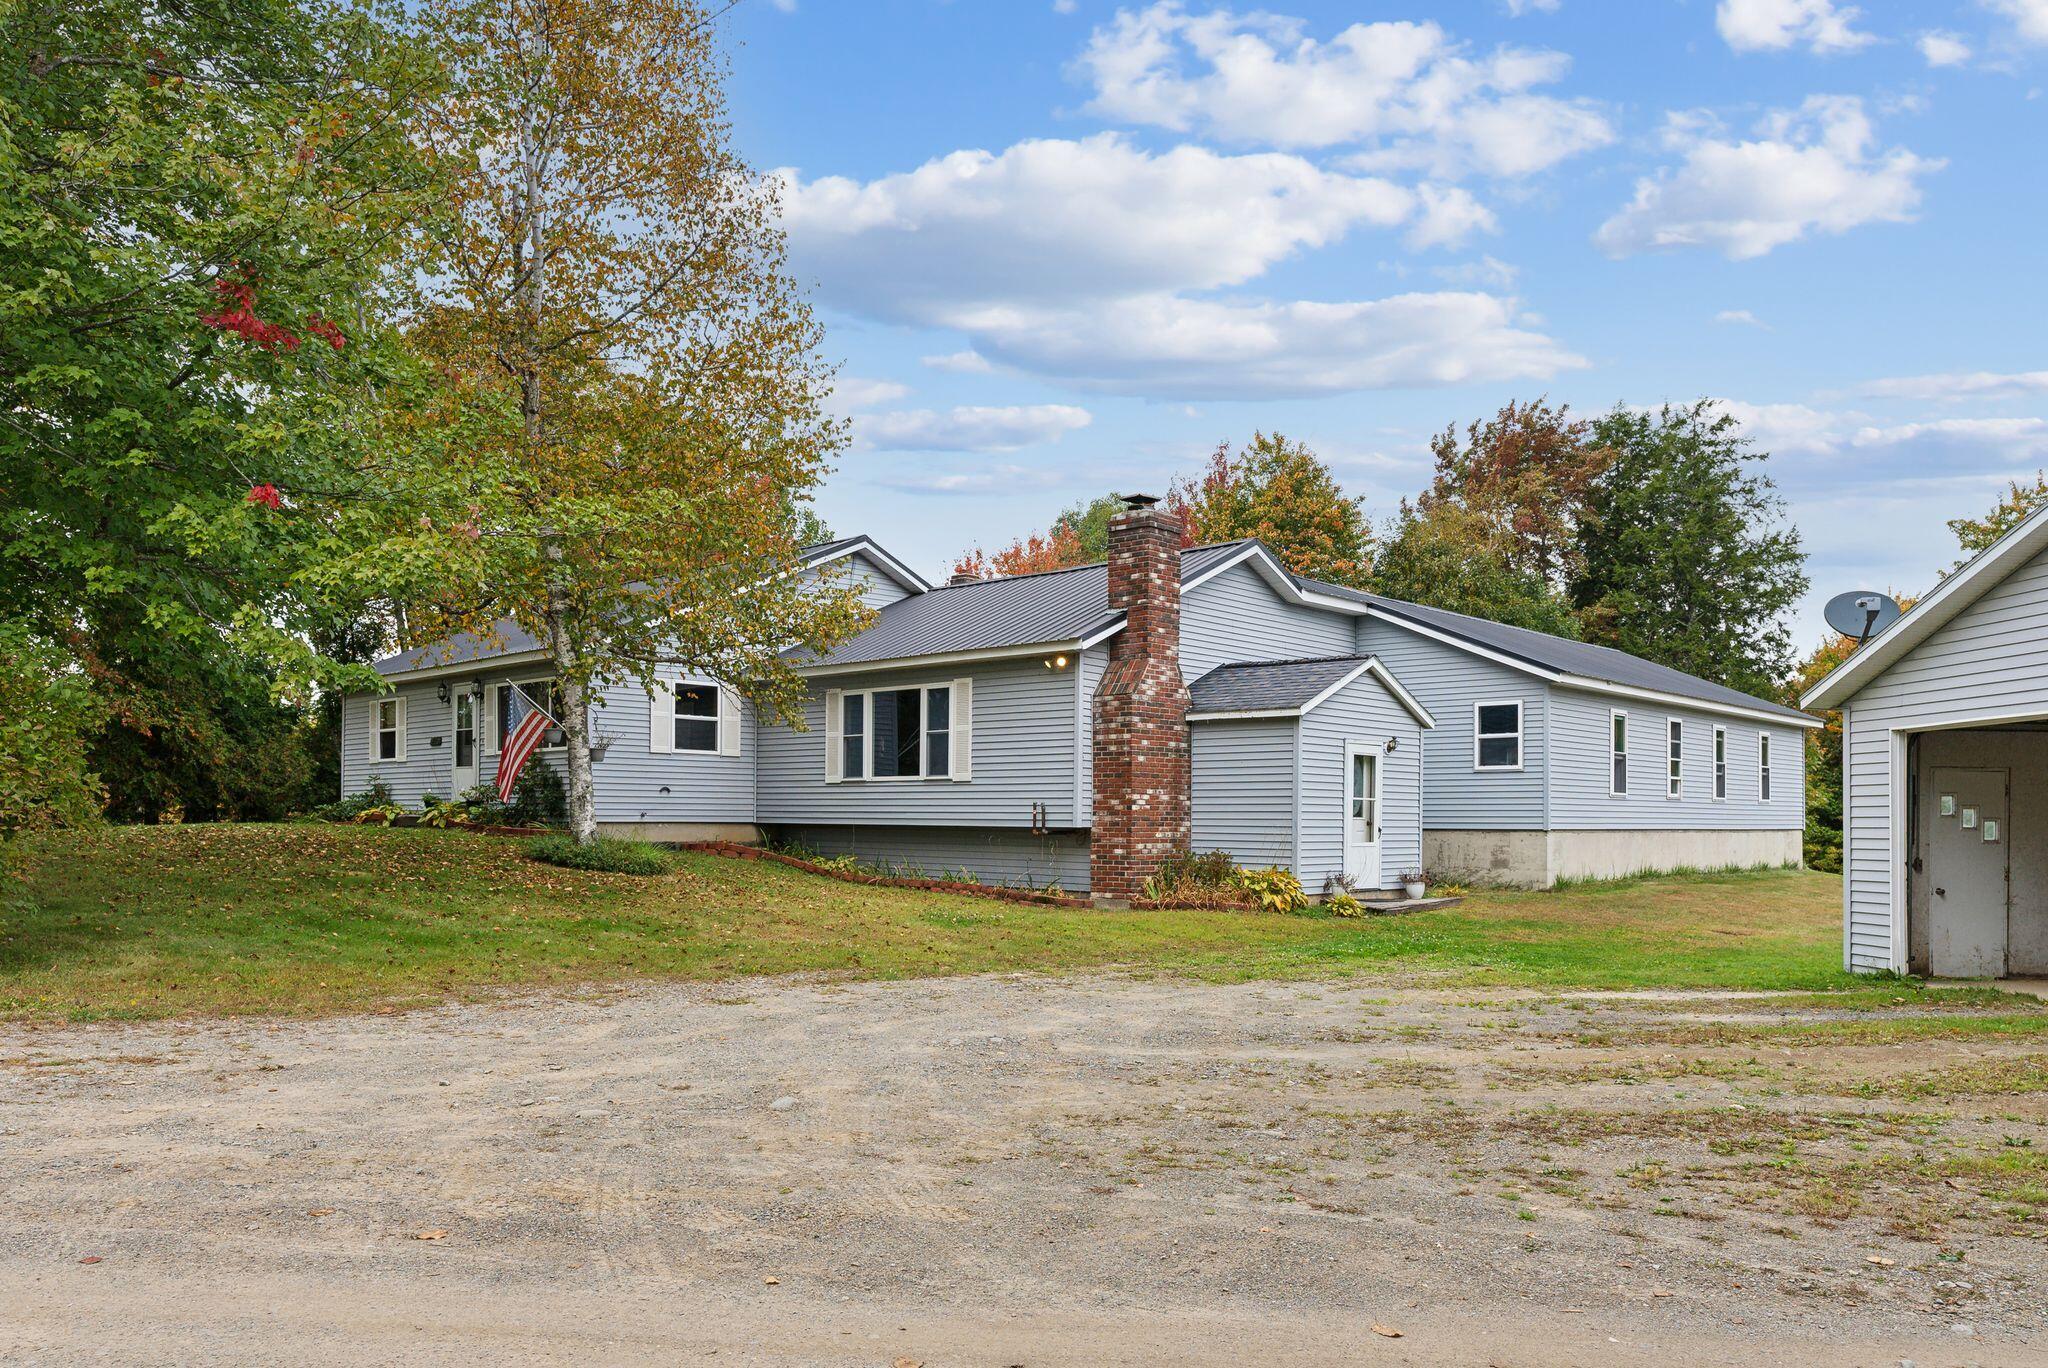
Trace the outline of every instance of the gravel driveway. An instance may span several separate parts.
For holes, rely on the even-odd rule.
[[[1744,1364],[2048,1363],[2048,1247],[2040,1217],[2000,1196],[2001,1155],[2048,1148],[2048,1093],[1929,1095],[1918,1081],[1965,1063],[1994,1079],[2039,1064],[2026,1039],[1812,1041],[1797,1029],[1844,1014],[1758,999],[1567,997],[1359,986],[992,977],[886,984],[745,983],[295,1023],[0,1028],[0,1358],[10,1362],[650,1362],[1044,1365],[1065,1363]]]

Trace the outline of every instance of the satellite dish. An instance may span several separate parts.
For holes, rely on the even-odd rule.
[[[1884,594],[1866,591],[1852,591],[1834,596],[1825,606],[1824,616],[1830,628],[1861,643],[1887,628],[1901,616],[1901,609],[1896,601]]]

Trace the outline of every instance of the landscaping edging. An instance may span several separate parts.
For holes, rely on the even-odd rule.
[[[725,841],[682,843],[680,848],[744,860],[769,861],[840,881],[864,885],[955,893],[1013,903],[1080,908],[1087,908],[1092,905],[1085,899],[961,881],[906,878],[877,875],[825,865],[783,853]]]

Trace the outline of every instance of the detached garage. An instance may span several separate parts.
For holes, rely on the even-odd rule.
[[[1842,710],[1844,731],[1845,963],[1848,967],[1968,978],[2048,975],[2048,510],[2043,508],[1955,573],[1809,692],[1801,702],[1810,710]]]

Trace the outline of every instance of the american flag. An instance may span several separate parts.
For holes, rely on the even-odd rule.
[[[509,802],[515,784],[534,750],[538,748],[548,727],[558,724],[529,698],[518,685],[512,685],[505,707],[505,733],[497,773],[497,791],[501,802]]]

